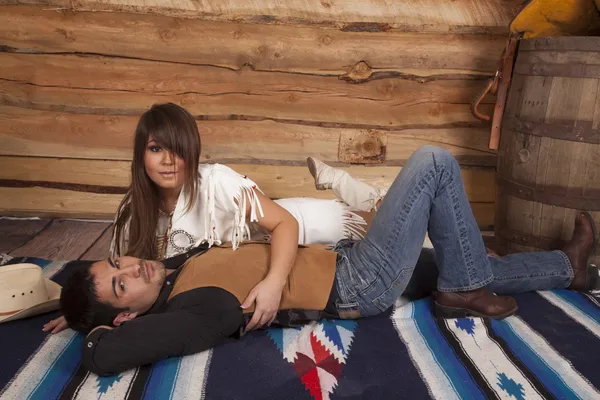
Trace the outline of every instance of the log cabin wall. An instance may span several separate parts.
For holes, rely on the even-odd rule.
[[[449,149],[460,161],[468,194],[480,226],[493,224],[495,154],[487,149],[489,124],[476,120],[469,111],[469,103],[497,67],[511,21],[522,0],[380,0],[230,1],[224,2],[172,1],[0,0],[0,214],[111,218],[128,184],[134,127],[140,115],[154,103],[171,101],[186,107],[196,118],[202,137],[202,162],[222,162],[250,176],[273,198],[296,196],[333,197],[331,192],[316,192],[304,161],[310,155],[345,168],[357,177],[374,184],[389,185],[411,152],[428,143]]]

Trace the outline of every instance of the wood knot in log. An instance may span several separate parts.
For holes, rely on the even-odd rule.
[[[361,83],[369,80],[372,74],[372,70],[370,66],[364,61],[360,61],[353,66],[348,72],[340,77],[340,79],[347,81],[351,83]]]
[[[385,160],[387,144],[387,136],[385,132],[370,129],[351,132],[343,132],[340,137],[338,156],[339,161],[350,163],[371,164],[381,163]]]
[[[66,29],[57,28],[56,31],[58,33],[64,37],[67,42],[71,43],[76,41],[76,38],[73,32],[65,30]]]
[[[171,41],[175,39],[176,37],[176,35],[174,31],[169,29],[164,29],[159,32],[159,37],[160,35],[161,40],[166,41]]]
[[[323,43],[325,45],[330,45],[332,42],[332,38],[328,35],[326,35],[321,38],[321,43]]]

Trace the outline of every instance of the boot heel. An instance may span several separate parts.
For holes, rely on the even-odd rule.
[[[434,305],[434,313],[436,317],[441,318],[447,319],[460,318],[465,318],[470,315],[466,310],[458,308],[443,306],[435,302]]]

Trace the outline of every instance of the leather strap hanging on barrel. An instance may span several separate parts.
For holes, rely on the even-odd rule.
[[[486,121],[492,120],[492,125],[490,139],[488,147],[493,150],[497,150],[499,145],[501,129],[501,124],[513,70],[514,63],[518,42],[521,38],[522,34],[511,33],[501,57],[500,64],[496,72],[494,77],[488,80],[482,92],[474,100],[471,104],[471,111],[476,118]],[[478,108],[481,102],[488,93],[493,95],[497,95],[495,106],[493,112],[493,117],[480,112]]]

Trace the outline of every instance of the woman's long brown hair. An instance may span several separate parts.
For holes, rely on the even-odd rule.
[[[159,188],[146,174],[144,159],[150,136],[164,151],[169,151],[181,158],[185,164],[185,177],[182,190],[186,192],[189,200],[185,210],[189,210],[196,200],[198,180],[198,167],[201,148],[199,132],[194,118],[184,108],[172,103],[153,105],[151,109],[144,113],[141,117],[136,128],[134,143],[134,153],[131,165],[131,184],[119,207],[118,216],[115,224],[116,254],[121,255],[126,255],[147,259],[152,259],[156,257],[156,230],[159,214],[160,197]],[[129,244],[126,254],[120,248],[121,239],[124,233],[124,228],[128,220],[130,221],[129,232]]]

